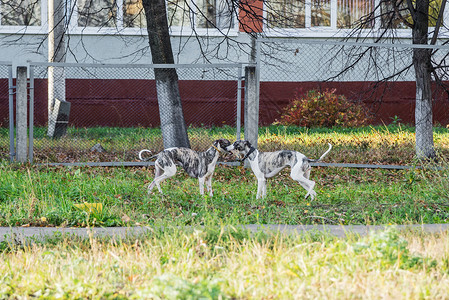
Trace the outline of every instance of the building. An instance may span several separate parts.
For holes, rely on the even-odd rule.
[[[369,75],[352,74],[337,78],[334,84],[327,83],[323,85],[317,83],[327,79],[326,74],[317,77],[311,76],[322,68],[322,58],[327,48],[301,48],[295,45],[282,49],[284,38],[304,46],[303,42],[311,39],[325,41],[338,41],[352,35],[351,41],[373,42],[381,35],[387,33],[403,43],[410,43],[411,31],[406,25],[409,18],[403,5],[393,10],[393,1],[367,0],[276,0],[270,1],[174,0],[167,3],[167,11],[176,63],[188,64],[192,63],[255,62],[258,58],[261,63],[261,120],[263,124],[268,124],[275,120],[283,106],[299,91],[320,87],[334,88],[353,99],[368,102],[375,111],[377,123],[383,122],[388,123],[390,118],[397,116],[405,122],[413,122],[414,83],[412,74],[396,79],[394,83],[385,89],[381,97],[373,92],[370,99],[355,92],[361,89],[370,89],[379,78]],[[140,0],[67,0],[65,8],[66,62],[133,64],[151,63],[151,56],[148,45],[146,21]],[[49,31],[48,18],[50,8],[46,0],[1,0],[0,5],[0,51],[2,61],[11,61],[14,67],[32,62],[48,62],[47,36]],[[443,92],[437,92],[435,119],[442,124],[449,123],[446,107],[447,98]],[[269,51],[271,56],[261,52],[257,58],[254,54],[255,47],[251,37],[255,32],[259,38],[264,37],[267,44],[273,43]],[[433,0],[431,5],[429,26],[435,26],[441,0]],[[275,72],[269,67],[272,61],[276,62],[278,69],[290,70],[284,74]],[[283,58],[286,54],[304,59],[293,62]],[[448,36],[447,28],[443,27],[438,36],[443,39]],[[443,18],[446,24],[449,19],[449,13],[446,9]],[[36,100],[43,102],[47,100],[43,96]],[[372,13],[374,20],[366,17]],[[7,96],[3,96],[0,101],[6,101]],[[384,64],[391,65],[386,59]],[[84,88],[82,83],[77,89]],[[109,101],[105,98],[98,101]]]

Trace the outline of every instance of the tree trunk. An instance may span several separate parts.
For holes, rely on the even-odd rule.
[[[48,0],[48,62],[53,62],[64,63],[66,60],[65,25],[65,12],[66,10],[65,1],[61,0]],[[65,73],[64,67],[56,67],[50,66],[48,69],[48,128],[47,135],[51,137],[55,137],[55,131],[56,121],[53,110],[57,99],[60,101],[66,101],[66,96]]]
[[[432,94],[431,87],[431,72],[432,68],[431,61],[431,49],[413,49],[413,60],[416,82],[416,101],[415,114],[416,146],[416,154],[419,159],[431,159],[435,158],[435,152],[433,138]],[[427,44],[428,40],[428,24],[429,18],[428,14],[429,8],[429,0],[417,0],[413,28],[413,44]]]
[[[48,38],[48,62],[59,62],[64,63],[66,59],[65,28],[65,5],[63,0],[50,0],[48,3],[48,31],[49,29]],[[49,67],[48,84],[48,111],[50,117],[55,101],[55,97],[61,101],[65,101],[65,76],[63,67]]]
[[[178,80],[176,69],[170,68],[165,69],[155,69],[155,76],[160,116],[162,135],[165,148],[174,147],[190,147],[182,107],[181,99],[179,91]],[[165,0],[142,0],[147,22],[147,28],[153,64],[174,64],[174,59],[171,44],[168,25]]]

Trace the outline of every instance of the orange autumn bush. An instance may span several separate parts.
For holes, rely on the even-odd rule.
[[[294,125],[308,127],[331,127],[335,126],[348,127],[356,127],[366,125],[369,120],[365,106],[349,100],[343,95],[339,95],[335,93],[335,89],[330,90],[325,90],[322,92],[315,90],[309,90],[305,96],[296,96],[291,102],[283,111],[280,118],[275,123],[285,125]]]

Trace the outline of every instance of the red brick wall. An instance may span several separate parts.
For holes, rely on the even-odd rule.
[[[71,102],[70,124],[79,127],[104,126],[159,126],[160,122],[154,81],[148,80],[99,80],[67,79],[67,101]],[[386,85],[381,85],[375,90],[374,83],[360,82],[336,82],[330,83],[308,82],[261,82],[260,109],[260,125],[268,125],[275,121],[284,107],[297,95],[301,95],[311,89],[318,89],[335,88],[337,93],[345,94],[349,99],[361,100],[370,108],[373,115],[373,124],[389,124],[395,116],[399,117],[403,123],[414,124],[414,114],[415,82],[397,82]],[[234,126],[236,118],[236,83],[231,81],[180,81],[180,90],[186,123],[198,126],[220,126],[226,124]],[[44,126],[47,121],[47,80],[35,80],[35,123]],[[449,124],[449,105],[448,94],[434,86],[434,122],[443,125]],[[5,79],[0,79],[0,126],[8,127],[8,94],[7,85],[2,84]]]

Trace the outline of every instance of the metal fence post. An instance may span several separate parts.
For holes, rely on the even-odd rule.
[[[29,121],[29,151],[28,149],[29,161],[31,163],[33,163],[33,159],[34,133],[34,68],[31,66],[29,66],[30,72],[29,91],[30,89],[29,98],[29,114],[30,112]]]
[[[27,91],[27,67],[19,66],[17,68],[16,97],[16,124],[17,132],[16,139],[17,143],[16,148],[16,161],[24,163],[27,159],[27,106],[28,102]]]
[[[13,162],[15,157],[15,147],[14,143],[15,139],[14,126],[14,91],[12,70],[12,66],[9,66],[8,73],[8,79],[9,101],[9,125],[10,147],[10,162]]]
[[[242,94],[241,96],[242,86],[242,65],[240,65],[238,69],[238,75],[237,98],[237,111],[236,116],[237,114],[236,125],[236,140],[240,140],[241,138],[241,100]]]
[[[245,96],[244,119],[244,132],[245,140],[248,140],[253,146],[257,148],[258,136],[259,107],[259,101],[257,84],[256,67],[254,66],[246,66],[245,69]]]

